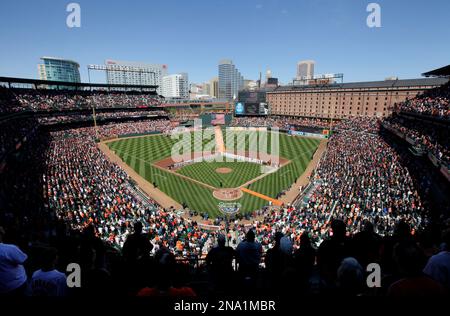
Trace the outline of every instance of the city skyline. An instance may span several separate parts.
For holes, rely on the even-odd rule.
[[[434,1],[426,4],[416,1],[378,1],[382,10],[382,28],[369,28],[366,24],[368,0],[356,2],[323,0],[315,1],[201,1],[182,5],[175,1],[157,2],[132,1],[128,6],[121,2],[87,1],[77,1],[81,8],[81,28],[68,28],[65,23],[67,15],[65,2],[48,1],[43,3],[20,1],[0,3],[0,37],[4,46],[8,48],[0,51],[0,74],[4,76],[36,78],[36,66],[41,56],[53,56],[77,61],[80,65],[81,81],[88,82],[87,64],[103,64],[108,58],[146,63],[167,64],[169,74],[187,72],[192,82],[205,82],[217,76],[217,62],[224,58],[233,60],[245,78],[256,80],[269,67],[273,75],[286,85],[296,74],[296,63],[300,60],[315,59],[316,65],[315,74],[334,73],[345,73],[344,82],[381,80],[390,76],[396,76],[402,79],[420,77],[421,73],[448,64],[447,52],[450,45],[438,39],[450,37],[450,31],[446,24],[446,13],[450,7],[449,1]],[[183,26],[189,31],[206,25],[211,26],[206,35],[216,34],[220,41],[210,40],[198,43],[187,36],[182,36],[176,41],[169,40]],[[223,27],[216,21],[227,16],[241,23],[230,23]],[[105,82],[105,74],[95,73],[91,82]],[[425,45],[419,39],[427,38]],[[417,21],[421,21],[421,27],[417,27]],[[260,28],[261,22],[264,27],[264,33]]]

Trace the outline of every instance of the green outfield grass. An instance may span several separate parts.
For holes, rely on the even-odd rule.
[[[208,184],[217,188],[219,188],[221,182],[223,188],[235,188],[261,175],[261,166],[258,164],[246,162],[201,162],[194,164],[185,166],[177,171],[179,173]],[[219,168],[228,168],[232,169],[232,172],[225,174],[220,174],[215,171]]]
[[[156,184],[158,188],[180,203],[186,203],[190,209],[208,213],[212,216],[221,215],[217,205],[222,202],[214,198],[211,189],[194,182],[153,166],[152,163],[171,156],[171,148],[177,141],[165,135],[155,135],[151,136],[123,139],[108,143],[109,148],[140,175],[151,183]],[[248,188],[274,198],[280,192],[288,188],[303,173],[318,145],[321,140],[290,136],[283,134],[269,134],[269,150],[271,137],[279,137],[279,143],[280,155],[291,161],[277,171],[249,185]],[[260,165],[244,162],[202,162],[183,167],[176,172],[214,187],[219,187],[221,182],[224,187],[237,187],[260,175]],[[267,205],[267,201],[245,193],[237,202],[242,205],[241,212],[250,212]],[[228,136],[234,137],[234,144],[242,140],[243,132],[234,132],[230,134],[223,134],[226,145]],[[214,171],[220,167],[232,168],[233,172],[226,174],[220,174]],[[205,146],[214,139],[208,139],[200,142]],[[245,150],[249,148],[248,138],[245,142]],[[196,134],[197,140],[201,136]]]

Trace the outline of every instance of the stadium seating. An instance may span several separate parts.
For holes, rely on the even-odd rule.
[[[447,124],[440,124],[434,123],[424,120],[419,120],[404,116],[392,116],[384,121],[384,125],[399,131],[414,141],[416,145],[422,146],[440,160],[450,165],[450,154],[449,150],[450,146],[450,130]]]
[[[416,179],[410,170],[410,158],[396,149],[380,132],[380,122],[375,119],[353,119],[332,123],[336,133],[331,136],[326,153],[311,179],[318,183],[308,200],[261,212],[246,225],[236,220],[221,220],[222,230],[207,230],[196,222],[195,217],[178,215],[173,209],[164,209],[151,199],[143,200],[138,196],[128,175],[101,152],[96,145],[97,131],[92,127],[56,129],[40,128],[54,118],[45,116],[38,119],[10,119],[2,122],[1,152],[5,157],[0,166],[0,235],[3,242],[17,245],[28,257],[26,268],[30,273],[39,268],[38,258],[50,247],[55,247],[60,259],[58,268],[63,271],[68,262],[78,262],[86,271],[83,288],[63,293],[67,295],[110,294],[153,295],[157,292],[169,295],[185,295],[269,293],[280,294],[290,292],[315,294],[370,295],[393,295],[412,294],[397,282],[427,282],[431,294],[444,294],[450,289],[448,282],[435,272],[437,250],[449,251],[449,223],[442,218],[437,227],[431,225],[429,204],[423,192],[430,191],[430,184]],[[2,89],[1,94],[1,112],[51,110],[98,107],[134,107],[155,105],[156,100],[141,95],[63,92],[13,91]],[[170,132],[170,121],[162,117],[155,120],[106,124],[98,127],[98,137],[155,131]],[[402,129],[427,146],[441,151],[440,159],[448,159],[448,142],[425,125],[411,125],[394,117],[384,122]],[[294,125],[327,128],[331,122],[319,119],[271,117],[269,118],[235,119],[234,126],[276,126],[283,128]],[[381,289],[367,289],[363,277],[366,265],[373,262],[382,264],[385,281]],[[8,288],[2,292],[19,291],[19,288]],[[435,140],[441,147],[434,148]]]
[[[134,92],[126,92],[85,91],[63,90],[48,90],[26,89],[7,89],[0,86],[0,114],[24,111],[43,111],[66,110],[100,108],[141,108],[159,105],[161,101],[157,95]]]
[[[429,90],[422,94],[416,97],[406,101],[398,105],[398,109],[401,111],[420,114],[421,115],[427,115],[441,118],[446,120],[450,119],[450,82],[438,88]]]

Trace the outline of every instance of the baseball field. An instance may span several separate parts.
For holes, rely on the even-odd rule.
[[[106,144],[110,150],[139,175],[178,203],[187,205],[190,209],[208,213],[212,218],[222,214],[219,205],[225,200],[216,198],[213,193],[224,188],[232,188],[240,193],[238,198],[232,199],[232,203],[238,203],[241,213],[251,212],[269,204],[269,199],[276,199],[278,193],[289,188],[304,172],[319,144],[321,139],[308,138],[277,133],[267,133],[267,151],[271,151],[272,137],[276,137],[279,149],[280,165],[269,173],[261,173],[262,168],[261,164],[249,161],[234,160],[193,162],[176,168],[171,163],[172,148],[179,141],[168,135],[153,135],[141,137],[119,139]],[[248,132],[236,131],[227,131],[223,136],[222,144],[235,145],[245,142],[244,151],[251,149],[252,137],[248,137]],[[197,144],[196,151],[201,146],[203,150],[211,148],[211,144],[217,141],[214,136],[203,139],[199,133],[188,132],[191,139],[192,149]],[[227,152],[231,149],[223,147]],[[195,157],[194,148],[191,153]]]

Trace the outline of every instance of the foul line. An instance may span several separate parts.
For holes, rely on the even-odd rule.
[[[144,163],[152,166],[164,172],[166,172],[174,175],[187,180],[198,184],[211,190],[215,190],[218,189],[210,185],[197,180],[176,172],[175,171],[164,168],[153,163],[129,154],[119,151],[120,152],[124,155],[124,159],[126,155],[127,156],[135,159],[136,160],[144,162]],[[167,179],[164,175],[163,177],[164,177],[166,181]],[[123,161],[120,157],[119,155],[118,157]],[[127,164],[126,162],[123,163]]]
[[[279,200],[275,199],[274,199],[270,197],[257,192],[251,190],[243,187],[239,189],[241,189],[244,192],[250,194],[265,200],[272,202],[273,205],[280,206],[284,203]]]

